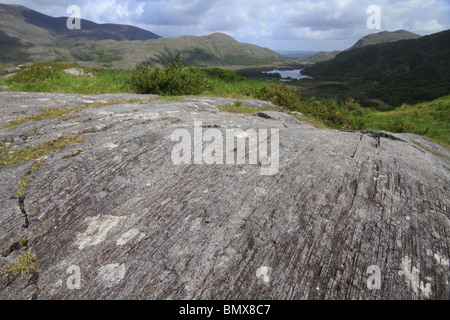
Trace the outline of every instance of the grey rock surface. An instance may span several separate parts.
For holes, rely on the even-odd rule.
[[[72,75],[76,77],[91,77],[95,76],[91,73],[87,72],[86,73],[83,69],[79,68],[70,68],[66,69],[61,70],[65,73]]]
[[[22,277],[0,277],[0,299],[444,299],[449,299],[450,195],[450,152],[420,136],[373,131],[349,132],[313,128],[278,110],[252,114],[233,114],[219,111],[215,106],[224,104],[223,99],[209,97],[191,98],[178,102],[158,100],[154,96],[116,95],[89,96],[45,93],[33,94],[0,92],[0,122],[3,126],[14,117],[31,115],[49,107],[76,107],[91,102],[139,99],[153,100],[82,109],[60,119],[24,123],[16,128],[0,130],[0,140],[12,141],[12,151],[53,139],[64,134],[76,133],[87,139],[83,143],[66,147],[43,158],[45,165],[31,173],[32,161],[0,169],[0,270],[15,259],[30,247],[38,259],[37,271]],[[268,163],[188,164],[174,164],[172,151],[181,141],[172,139],[175,131],[190,133],[194,153],[199,142],[195,139],[199,122],[205,148],[212,144],[205,137],[208,133],[223,134],[232,129],[270,133],[267,139],[258,140],[259,152],[264,142],[273,142],[279,132],[279,167],[274,175],[261,175],[261,170]],[[30,176],[21,211],[16,193],[18,180],[25,175]],[[25,236],[28,241],[26,248],[18,244]],[[225,148],[224,154],[232,154],[237,150]],[[19,137],[32,132],[25,140]]]

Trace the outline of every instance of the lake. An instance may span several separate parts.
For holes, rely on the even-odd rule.
[[[277,69],[270,71],[264,71],[263,73],[271,74],[273,73],[277,73],[281,75],[282,79],[285,79],[290,78],[299,80],[302,79],[309,79],[313,78],[305,75],[302,75],[301,73],[304,69],[284,70],[275,70]]]

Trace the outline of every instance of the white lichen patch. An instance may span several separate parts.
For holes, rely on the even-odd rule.
[[[102,215],[87,218],[84,221],[88,223],[88,227],[85,232],[78,234],[75,243],[81,251],[82,250],[89,246],[97,245],[105,240],[109,231],[127,218],[123,216]]]
[[[111,287],[119,283],[125,276],[126,269],[124,263],[120,264],[116,263],[114,264],[110,264],[100,267],[98,272],[98,276],[97,276],[101,281],[105,283],[107,287]]]
[[[112,143],[113,142],[110,142],[106,143],[103,145],[106,149],[111,150],[116,148],[120,145],[116,144]]]
[[[415,294],[417,295],[421,294],[424,298],[429,298],[431,294],[431,283],[425,283],[420,280],[420,269],[412,265],[411,258],[407,256],[402,258],[401,268],[403,269],[398,273],[404,276],[407,286],[412,289]]]
[[[116,245],[119,246],[125,245],[127,243],[139,234],[141,234],[140,233],[139,229],[135,228],[133,229],[131,229],[120,236],[121,237],[117,240]]]
[[[439,255],[436,253],[435,252],[434,256],[433,256],[436,262],[436,263],[448,268],[449,266],[449,259],[445,257],[443,257]]]
[[[262,266],[256,270],[256,276],[259,280],[261,278],[265,283],[269,283],[270,281],[271,268],[267,266]]]

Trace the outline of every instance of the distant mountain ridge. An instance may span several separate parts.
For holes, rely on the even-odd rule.
[[[374,34],[370,34],[362,38],[355,43],[351,48],[347,49],[348,50],[364,47],[370,45],[399,41],[404,40],[417,39],[421,37],[421,36],[405,30],[398,30],[393,32],[385,31],[378,33]]]
[[[250,65],[280,61],[284,59],[281,55],[269,49],[250,44],[240,43],[228,35],[217,33],[202,37],[186,36],[175,38],[163,38],[149,31],[132,26],[112,24],[99,24],[86,20],[81,20],[81,30],[69,30],[66,25],[67,17],[54,18],[35,11],[22,6],[0,4],[0,65],[14,65],[26,63],[60,61],[76,61],[88,67],[95,68],[106,67],[120,69],[129,69],[140,63],[163,64],[181,50],[183,63],[203,66],[237,64]]]
[[[125,40],[142,40],[157,39],[162,37],[151,32],[134,26],[113,24],[98,24],[89,20],[81,19],[81,29],[68,29],[66,24],[68,17],[52,17],[38,12],[23,6],[17,5],[10,5],[0,4],[0,26],[2,30],[14,30],[16,36],[20,36],[21,39],[31,43],[38,44],[57,40],[59,38],[72,38],[81,37],[93,40],[105,40],[110,39],[118,41]],[[33,37],[33,34],[22,33],[18,34],[17,31],[21,29],[27,30],[34,27],[43,35],[47,33],[45,37]]]
[[[385,43],[394,42],[404,40],[417,39],[421,37],[421,36],[405,30],[398,30],[393,32],[385,31],[368,35],[360,39],[351,47],[345,50],[346,51],[364,47],[370,45],[380,44]],[[303,59],[308,62],[317,62],[328,61],[332,59],[343,51],[335,50],[330,52],[322,51],[310,56]]]
[[[379,99],[388,103],[393,106],[398,106],[404,103],[414,103],[433,100],[442,96],[450,94],[450,34],[450,29],[438,33],[414,39],[365,46],[342,52],[330,61],[320,62],[306,69],[303,73],[314,77],[318,80],[346,82],[351,88],[364,92],[369,97]]]

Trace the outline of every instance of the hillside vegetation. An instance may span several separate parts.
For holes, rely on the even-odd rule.
[[[303,73],[315,77],[314,81],[318,84],[314,89],[316,91],[327,82],[334,85],[341,84],[351,92],[355,98],[372,98],[372,103],[379,99],[392,107],[398,107],[405,103],[412,104],[432,100],[450,94],[450,41],[450,30],[416,39],[373,45],[346,51],[339,54],[333,60],[319,63],[306,69]]]
[[[301,95],[294,87],[279,83],[270,83],[263,81],[250,81],[234,72],[218,68],[200,69],[196,67],[183,67],[180,62],[181,57],[177,55],[172,63],[167,63],[165,67],[136,66],[135,70],[121,71],[105,71],[96,72],[85,68],[85,72],[93,72],[95,76],[91,78],[72,76],[61,71],[66,68],[83,67],[73,64],[43,63],[24,68],[14,77],[7,80],[1,79],[0,85],[9,85],[8,91],[36,91],[93,94],[110,93],[131,93],[158,94],[162,96],[199,95],[208,95],[241,99],[253,98],[269,101],[281,107],[287,112],[291,112],[301,120],[319,127],[348,130],[382,130],[401,133],[413,133],[423,135],[440,142],[445,146],[450,146],[450,96],[444,96],[430,102],[406,105],[391,111],[380,111],[373,108],[364,108],[353,97],[341,101],[333,99],[325,100],[310,99],[302,100]],[[248,111],[245,105],[237,104],[232,108],[232,112]]]
[[[348,50],[365,47],[366,46],[379,44],[399,41],[403,40],[407,40],[416,39],[420,38],[421,36],[405,30],[398,30],[393,32],[385,31],[373,34],[370,34],[362,38],[355,43],[351,48],[347,49]]]
[[[200,66],[228,65],[233,64],[252,65],[280,61],[284,59],[281,55],[269,49],[250,44],[241,43],[229,36],[222,33],[216,33],[206,36],[199,37],[193,36],[184,36],[176,38],[163,38],[149,31],[132,26],[112,24],[98,24],[81,18],[81,29],[68,30],[66,23],[68,18],[63,17],[57,18],[45,15],[22,6],[0,4],[0,64],[13,66],[26,63],[47,62],[67,62],[76,61],[87,67],[93,68],[130,69],[139,63],[163,66],[165,62],[179,52],[183,52],[182,63]]]
[[[394,32],[385,31],[368,35],[358,40],[353,46],[346,50],[346,51],[364,47],[366,46],[379,44],[399,41],[404,40],[417,39],[421,37],[416,34],[403,30],[392,31]],[[343,51],[336,50],[327,52],[326,51],[322,51],[310,56],[305,57],[300,59],[301,61],[310,62],[320,62],[332,60],[334,58]]]

